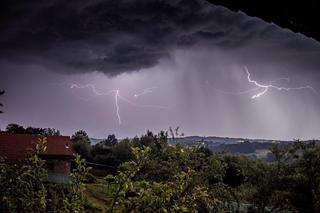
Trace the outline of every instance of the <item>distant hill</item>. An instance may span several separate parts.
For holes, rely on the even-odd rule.
[[[251,158],[259,159],[269,161],[273,160],[270,150],[273,144],[279,144],[283,146],[289,145],[289,144],[294,142],[292,141],[279,141],[263,139],[252,139],[240,138],[218,137],[209,137],[191,136],[186,137],[182,137],[173,139],[169,139],[169,143],[174,145],[178,144],[185,147],[190,146],[199,146],[207,148],[215,152],[226,151],[234,155],[245,155]],[[316,140],[317,143],[320,143],[320,141]],[[310,142],[309,140],[304,142]]]
[[[218,137],[208,137],[190,136],[186,137],[171,139],[169,139],[169,143],[175,145],[179,144],[184,147],[189,146],[199,146],[207,148],[215,152],[226,151],[234,155],[245,155],[249,157],[269,161],[273,159],[269,150],[273,144],[278,143],[285,145],[292,143],[292,141],[278,141],[262,139],[252,139],[240,138]]]
[[[207,145],[213,146],[217,146],[221,144],[235,144],[241,142],[242,139],[241,138],[237,138],[219,137],[212,136],[208,137],[192,136],[189,136],[185,137],[181,137],[173,139],[169,139],[169,143],[174,144],[179,144],[184,146],[187,145],[193,145],[196,143],[202,142],[206,144]]]
[[[292,141],[278,141],[263,139],[254,139],[238,138],[220,137],[212,136],[208,137],[192,136],[188,136],[186,137],[181,137],[173,139],[169,139],[169,143],[174,144],[179,144],[185,146],[193,145],[203,143],[203,145],[204,145],[209,148],[213,148],[219,146],[223,144],[225,145],[244,143],[242,142],[247,142],[254,143],[252,142],[259,143],[289,143]]]

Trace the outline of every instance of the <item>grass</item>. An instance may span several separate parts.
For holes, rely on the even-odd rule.
[[[107,211],[111,205],[112,199],[112,194],[109,193],[115,190],[111,189],[115,186],[113,185],[111,185],[105,184],[105,180],[101,179],[97,179],[97,182],[95,183],[86,184],[85,195],[90,204],[99,208],[100,210],[101,208],[101,212],[107,212]]]

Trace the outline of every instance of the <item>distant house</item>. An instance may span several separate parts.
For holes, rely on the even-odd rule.
[[[69,182],[69,176],[71,169],[71,161],[73,157],[73,152],[69,136],[48,136],[46,144],[47,148],[46,152],[40,155],[42,159],[46,159],[46,165],[48,172],[48,181],[60,183],[65,182]],[[4,158],[7,162],[13,162],[25,159],[28,155],[31,149],[34,149],[35,144],[41,136],[37,135],[25,134],[20,134],[0,133],[0,157]]]

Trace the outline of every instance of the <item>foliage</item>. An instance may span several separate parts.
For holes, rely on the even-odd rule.
[[[152,151],[150,147],[137,148],[132,148],[135,159],[129,162],[123,163],[119,168],[118,174],[114,176],[109,175],[106,179],[109,184],[113,184],[117,187],[113,187],[113,199],[110,205],[110,212],[116,211],[117,212],[187,212],[223,210],[225,205],[217,199],[214,199],[209,193],[209,186],[200,181],[199,182],[199,177],[195,171],[188,167],[185,168],[185,171],[178,171],[171,179],[164,182],[159,182],[143,178],[139,178],[139,174],[144,165],[149,161],[152,155]]]
[[[117,144],[118,142],[118,141],[114,134],[110,134],[112,135],[108,135],[107,139],[106,139],[100,142],[106,146],[113,146]]]
[[[83,196],[84,182],[90,168],[86,168],[85,161],[78,155],[75,156],[76,167],[71,174],[72,181],[71,184],[59,184],[49,183],[46,181],[47,175],[47,171],[45,167],[45,160],[41,159],[41,154],[46,151],[46,137],[41,137],[35,144],[34,150],[30,150],[30,154],[27,159],[16,163],[10,163],[1,158],[0,165],[0,212],[73,212],[83,212],[85,208],[89,206]]]
[[[248,173],[248,183],[247,187],[251,187],[255,190],[247,197],[254,203],[257,212],[264,212],[268,208],[274,211],[283,211],[312,212],[320,212],[319,199],[320,193],[319,189],[320,181],[319,177],[320,169],[319,165],[320,155],[320,146],[315,144],[314,142],[308,143],[303,143],[299,141],[288,147],[280,147],[279,145],[275,145],[271,148],[275,161],[274,163],[268,164],[261,162],[250,161],[246,170]]]
[[[286,146],[275,144],[270,148],[272,155],[273,161],[269,163],[248,158],[244,156],[235,156],[225,152],[214,152],[200,145],[185,147],[178,145],[173,146],[168,143],[168,135],[165,131],[155,135],[149,131],[144,135],[130,139],[125,139],[115,142],[116,138],[112,135],[105,141],[97,144],[88,150],[89,156],[93,161],[112,164],[117,167],[117,173],[99,179],[93,183],[86,182],[86,177],[91,176],[90,169],[86,167],[86,161],[76,154],[75,159],[76,166],[71,175],[72,180],[71,184],[54,184],[45,182],[45,175],[44,162],[38,155],[45,150],[44,139],[36,144],[35,149],[25,161],[14,164],[8,164],[4,161],[0,161],[0,187],[5,190],[1,191],[1,210],[9,210],[13,212],[98,212],[103,209],[109,212],[320,212],[320,145],[314,142],[296,142]],[[77,143],[83,142],[90,145],[88,135],[83,131],[79,131],[71,139]],[[92,202],[93,197],[104,204],[97,207]]]
[[[74,151],[81,156],[86,159],[90,159],[91,157],[91,153],[90,155],[91,149],[90,141],[89,137],[85,131],[81,130],[78,130],[74,135],[72,135],[71,139]]]
[[[44,165],[45,161],[40,158],[39,154],[43,153],[46,149],[45,145],[46,139],[41,137],[36,144],[35,149],[25,161],[17,163],[18,164],[9,165],[2,161],[0,165],[0,171],[1,205],[4,210],[10,210],[10,212],[43,212],[46,207],[46,188],[44,184],[46,176],[46,170],[44,169]]]
[[[76,164],[76,168],[73,171],[71,175],[72,181],[70,187],[70,194],[63,199],[64,208],[64,212],[83,212],[84,210],[85,199],[84,198],[84,183],[86,179],[87,174],[88,175],[91,168],[86,166],[85,160],[80,158],[80,155],[76,154],[74,160]]]
[[[65,184],[47,183],[46,186],[48,191],[47,196],[47,200],[49,200],[49,204],[47,210],[51,212],[61,212],[65,213],[82,212],[95,207],[93,207],[87,203],[89,202],[85,199],[84,192],[84,183],[86,180],[86,176],[88,175],[91,168],[86,166],[85,160],[80,158],[76,153],[74,161],[77,167],[72,171],[71,176],[71,180],[72,180],[70,184]]]
[[[104,141],[103,141],[93,146],[92,147],[90,155],[91,155],[91,160],[95,163],[103,164],[115,167],[117,167],[122,163],[130,160],[134,157],[133,156],[131,152],[131,147],[134,147],[133,146],[132,142],[128,139],[124,139],[119,142],[114,142],[118,140],[115,138],[109,139],[112,140],[108,142]]]
[[[6,92],[4,90],[0,90],[0,96],[4,94]],[[0,103],[0,107],[4,106],[2,105],[4,104]],[[0,110],[0,114],[4,112]]]
[[[58,136],[60,135],[60,131],[53,128],[40,128],[30,127],[24,128],[24,127],[14,123],[12,123],[7,125],[6,130],[7,133],[20,134],[33,134],[45,136],[45,137],[50,136]]]
[[[319,212],[319,175],[320,170],[319,165],[320,156],[319,145],[310,142],[304,143],[298,141],[290,145],[273,145],[270,149],[274,162],[268,163],[251,159],[244,156],[236,156],[223,152],[213,152],[202,146],[192,146],[184,148],[178,145],[174,146],[167,144],[168,134],[163,132],[156,135],[149,131],[145,135],[128,140],[123,141],[127,145],[127,149],[117,150],[127,154],[128,148],[132,149],[133,157],[127,158],[118,168],[118,174],[105,177],[105,183],[100,183],[99,196],[105,196],[106,204],[111,212]],[[123,142],[119,142],[107,151],[113,154],[114,147]]]

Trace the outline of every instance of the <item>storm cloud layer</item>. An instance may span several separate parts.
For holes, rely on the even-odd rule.
[[[93,137],[103,137],[114,132],[119,137],[132,137],[149,129],[154,131],[167,130],[169,126],[180,126],[185,135],[211,135],[235,137],[286,139],[300,138],[305,139],[319,138],[320,118],[320,47],[319,42],[248,15],[241,12],[234,12],[222,7],[213,5],[203,0],[72,0],[68,1],[58,0],[47,1],[35,0],[3,0],[0,4],[0,90],[6,90],[0,101],[5,106],[0,109],[4,111],[0,116],[0,128],[4,129],[7,124],[14,122],[24,126],[47,127],[58,129],[64,134],[69,135],[80,129],[84,129]],[[263,91],[248,81],[245,66],[250,70],[252,80],[256,81],[262,85],[268,85],[270,81],[278,87],[305,87],[305,89],[288,91],[284,90],[269,89],[263,96],[253,100],[251,97]],[[116,91],[128,101],[119,98],[118,109],[122,123],[118,123],[114,92],[107,91]],[[110,94],[105,96],[95,96],[88,84],[93,85],[98,92]],[[162,107],[140,107],[149,105]],[[70,87],[76,83],[80,87]],[[138,97],[134,94],[145,94]],[[151,92],[147,88],[153,88]]]
[[[162,59],[170,57],[173,50],[202,46],[218,47],[225,49],[232,49],[245,45],[247,41],[258,40],[276,40],[288,37],[288,33],[282,32],[274,25],[261,24],[261,20],[249,17],[242,13],[234,13],[225,8],[215,6],[203,0],[150,0],[146,1],[136,0],[126,0],[108,1],[102,0],[84,1],[72,0],[68,1],[60,0],[45,1],[37,0],[26,1],[22,0],[6,0],[2,4],[0,31],[0,58],[22,63],[30,63],[52,68],[56,71],[69,73],[80,72],[89,72],[97,70],[110,75],[114,75],[124,72],[136,71],[145,68],[149,68],[155,65]]]

